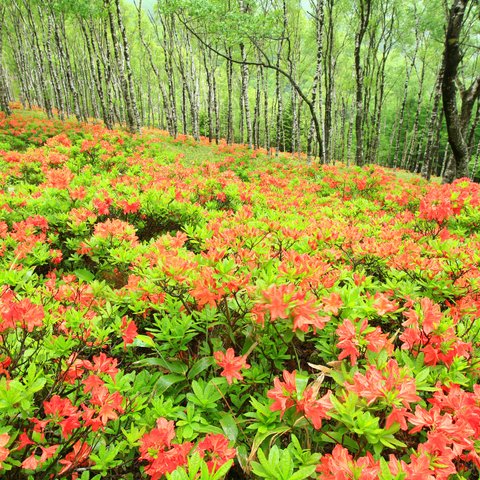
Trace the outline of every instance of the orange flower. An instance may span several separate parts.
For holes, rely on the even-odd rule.
[[[228,383],[231,384],[234,378],[239,380],[243,380],[243,376],[240,372],[241,368],[246,369],[250,368],[250,365],[246,363],[246,356],[240,356],[236,357],[233,348],[228,348],[225,354],[220,351],[214,352],[214,357],[218,366],[222,367],[223,369],[220,375],[226,377]]]
[[[236,449],[228,447],[229,441],[223,434],[207,434],[204,440],[198,443],[198,450],[202,458],[207,458],[207,464],[210,472],[213,472],[217,470],[225,463],[236,456]]]
[[[121,328],[122,338],[124,342],[124,348],[125,350],[127,345],[132,343],[138,334],[137,326],[133,320],[128,321],[126,315],[122,319],[122,323]]]
[[[289,407],[293,406],[296,402],[292,399],[292,395],[296,390],[296,371],[289,372],[285,370],[283,372],[284,383],[277,376],[274,380],[274,388],[267,392],[267,397],[276,401],[269,407],[271,411],[281,410],[281,417]]]
[[[336,316],[338,315],[339,311],[339,309],[343,307],[343,302],[339,294],[337,293],[330,293],[332,294],[328,297],[323,299],[324,307],[323,305],[323,310],[328,313],[330,313]]]
[[[66,455],[65,459],[60,460],[59,463],[65,465],[58,474],[60,476],[66,472],[73,469],[83,465],[87,465],[89,462],[89,457],[92,449],[89,445],[81,441],[77,441],[73,446],[73,450]]]
[[[9,456],[10,450],[6,448],[5,447],[9,441],[10,440],[10,436],[6,433],[0,435],[0,467],[2,466],[2,462]]]

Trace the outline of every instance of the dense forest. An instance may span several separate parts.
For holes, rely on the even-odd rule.
[[[13,0],[0,6],[0,49],[1,55],[0,86],[2,109],[8,111],[8,100],[18,100],[26,107],[39,106],[51,116],[102,119],[107,127],[124,123],[132,133],[151,126],[163,128],[173,135],[207,136],[211,142],[245,143],[254,148],[262,147],[272,152],[287,151],[332,164],[336,161],[359,165],[373,163],[415,171],[430,179],[431,174],[443,176],[446,181],[465,176],[478,177],[480,140],[479,9],[476,1],[356,0],[160,0],[154,2],[107,0]]]

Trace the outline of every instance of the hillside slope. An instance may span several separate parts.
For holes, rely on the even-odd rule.
[[[317,166],[283,155],[276,159],[240,146],[198,144],[185,136],[175,140],[154,129],[137,136],[96,125],[49,121],[39,112],[17,112],[10,118],[0,117],[0,336],[0,470],[2,478],[159,479],[168,474],[172,480],[255,478],[278,480],[327,479],[478,478],[480,421],[480,389],[478,385],[480,293],[480,194],[478,185],[465,180],[444,186],[377,167]]]

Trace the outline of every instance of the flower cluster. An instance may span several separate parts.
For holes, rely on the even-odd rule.
[[[178,444],[171,443],[175,437],[175,427],[173,421],[169,421],[164,418],[159,418],[156,423],[156,427],[140,439],[140,459],[145,461],[149,464],[145,468],[145,472],[150,476],[152,480],[158,480],[164,475],[172,472],[181,466],[187,465],[188,454],[198,451],[201,457],[207,459],[207,464],[210,472],[215,472],[229,460],[235,457],[237,451],[233,448],[229,448],[229,440],[220,434],[209,434],[195,446],[190,442],[185,442]]]
[[[295,406],[296,412],[301,413],[311,422],[315,429],[320,429],[322,425],[322,419],[329,418],[328,412],[333,406],[330,400],[331,391],[329,391],[319,398],[318,397],[319,389],[320,385],[313,383],[305,388],[301,393],[297,391],[296,378],[296,372],[283,371],[283,382],[278,378],[274,378],[274,388],[268,391],[267,396],[275,401],[270,407],[272,411],[280,411],[282,416],[290,407]]]

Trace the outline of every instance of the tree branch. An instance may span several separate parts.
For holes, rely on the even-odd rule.
[[[186,20],[178,13],[177,16],[186,29],[204,46],[221,57],[235,64],[262,67],[274,70],[283,75],[290,83],[308,107],[315,126],[316,136],[317,141],[321,146],[321,134],[320,127],[317,115],[316,115],[314,103],[309,99],[301,88],[289,73],[278,66],[272,63],[264,51],[251,39],[250,39],[264,58],[266,62],[257,62],[246,60],[238,60],[220,51],[208,43],[194,30],[188,25]]]

